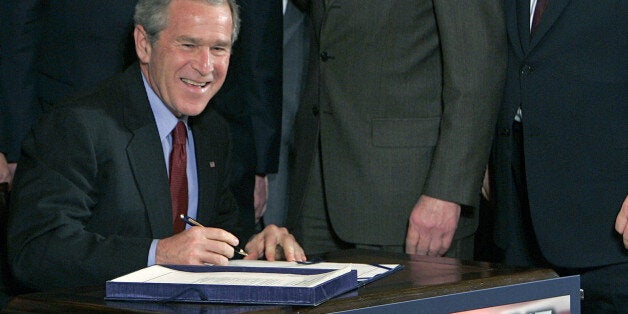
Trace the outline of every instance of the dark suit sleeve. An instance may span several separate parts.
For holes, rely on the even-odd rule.
[[[34,68],[35,49],[39,39],[39,34],[41,6],[41,0],[8,0],[0,2],[1,25],[0,30],[0,40],[2,44],[0,68],[0,152],[4,152],[9,162],[16,162],[19,157],[20,144],[26,133],[37,118],[41,111],[35,95]]]
[[[76,111],[56,109],[39,124],[26,138],[15,178],[10,212],[8,234],[8,254],[14,276],[24,285],[39,290],[100,284],[110,279],[146,266],[149,247],[152,239],[144,234],[146,217],[142,208],[140,214],[135,214],[130,197],[120,198],[125,204],[113,205],[116,197],[110,197],[102,186],[104,181],[118,179],[116,186],[108,189],[115,190],[134,183],[132,179],[122,176],[108,152],[100,151],[94,143],[97,133],[90,130],[96,124],[93,118],[83,118]],[[108,141],[117,141],[116,134],[109,134]]]
[[[443,69],[443,114],[440,131],[424,193],[430,196],[466,205],[475,206],[479,203],[479,193],[483,175],[487,163],[497,110],[502,94],[503,83],[505,78],[506,40],[504,21],[501,1],[471,1],[462,6],[458,3],[442,0],[434,2],[441,46]]]

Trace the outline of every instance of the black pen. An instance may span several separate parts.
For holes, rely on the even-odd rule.
[[[192,226],[195,226],[204,227],[204,226],[194,219],[186,215],[182,214],[181,213],[180,217],[183,221]],[[243,256],[247,256],[248,254],[242,248],[234,247],[235,253],[239,254]]]

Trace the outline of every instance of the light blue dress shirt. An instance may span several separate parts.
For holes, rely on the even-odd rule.
[[[194,218],[197,216],[198,198],[198,187],[194,139],[190,128],[187,122],[187,116],[181,118],[177,118],[156,94],[146,80],[143,74],[142,77],[149,101],[157,126],[162,146],[164,157],[164,162],[169,175],[169,158],[172,147],[172,139],[171,132],[179,121],[184,121],[187,131],[187,140],[186,144],[187,152],[187,169],[186,167],[188,186],[188,216]],[[149,266],[154,265],[156,257],[156,249],[159,239],[154,239],[151,244],[147,264]]]

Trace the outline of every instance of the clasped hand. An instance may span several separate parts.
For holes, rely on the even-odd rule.
[[[165,264],[204,265],[202,264],[225,265],[235,255],[234,247],[239,244],[236,236],[222,229],[206,227],[192,227],[171,237],[160,240],[157,245],[156,254],[156,264]],[[253,236],[244,248],[248,255],[244,259],[256,259],[265,258],[270,261],[282,259],[289,261],[305,261],[306,257],[303,250],[286,228],[268,225],[261,232]]]

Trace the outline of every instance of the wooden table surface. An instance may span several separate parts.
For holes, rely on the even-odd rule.
[[[152,312],[239,313],[245,312],[272,313],[300,312],[305,313],[326,313],[428,298],[432,297],[529,282],[558,277],[554,271],[547,269],[529,269],[508,267],[501,265],[479,262],[461,261],[456,259],[420,256],[361,250],[346,250],[319,255],[323,260],[333,262],[377,263],[382,264],[402,264],[404,269],[314,307],[303,307],[264,305],[240,305],[193,303],[126,302],[122,301],[104,301],[105,291],[104,283],[101,287],[85,287],[78,289],[27,294],[16,297],[10,302],[5,312],[133,312],[137,313]]]

